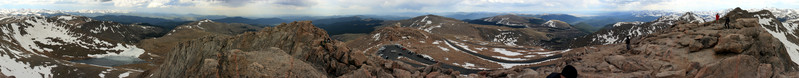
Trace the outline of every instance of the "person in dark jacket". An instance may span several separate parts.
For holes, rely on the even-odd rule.
[[[723,19],[725,20],[725,22],[724,26],[726,27],[724,28],[730,28],[729,24],[730,20],[730,18],[728,17]]]
[[[565,66],[562,70],[561,73],[552,73],[545,78],[575,78],[579,75],[577,71],[573,66],[569,65]]]
[[[625,38],[627,39],[625,41],[627,50],[631,50],[631,44],[630,46],[631,38],[629,36]]]

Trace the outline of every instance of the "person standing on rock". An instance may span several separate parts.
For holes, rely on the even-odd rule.
[[[719,18],[719,14],[718,13],[714,16],[716,17],[715,20],[718,20]]]
[[[626,48],[627,50],[631,50],[631,46],[630,43],[631,39],[630,41],[631,38],[628,36],[627,36],[625,41],[626,45]]]
[[[575,78],[579,75],[575,67],[571,66],[572,65],[568,65],[566,66],[562,69],[561,73],[554,73],[554,72],[547,76],[546,78]]]
[[[730,18],[729,17],[725,17],[724,19],[725,21],[725,25],[724,23],[725,28],[730,28],[729,24],[730,20]]]

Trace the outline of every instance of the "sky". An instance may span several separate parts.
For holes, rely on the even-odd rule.
[[[736,7],[747,8],[764,8],[768,7],[777,8],[799,8],[799,0],[0,0],[0,9],[36,9],[59,10],[116,10],[133,12],[156,13],[190,14],[213,15],[242,16],[268,16],[291,15],[315,15],[319,16],[340,15],[386,15],[404,13],[433,13],[456,12],[502,12],[525,13],[554,13],[581,14],[601,12],[624,11],[649,10],[688,11],[717,10],[727,9]]]

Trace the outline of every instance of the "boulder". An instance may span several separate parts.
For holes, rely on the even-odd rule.
[[[709,48],[715,46],[717,42],[718,39],[716,37],[708,36],[697,36],[694,40],[690,42],[689,49],[690,51],[695,52],[693,51],[698,51],[705,48]]]
[[[688,46],[689,50],[689,51],[693,52],[701,50],[703,47],[704,49],[704,45],[699,41],[695,40],[691,40]]]
[[[435,78],[441,73],[437,72],[433,72],[429,73],[426,75],[425,74],[425,78]]]
[[[686,71],[684,70],[680,70],[676,71],[667,71],[661,72],[656,74],[655,77],[660,78],[684,78],[686,73]]]
[[[523,69],[522,73],[521,73],[517,76],[515,77],[518,78],[533,78],[540,77],[538,72],[534,71],[536,70],[528,69]]]
[[[393,75],[398,78],[412,78],[411,73],[411,72],[401,69],[396,69],[396,68],[392,70],[394,71]]]
[[[752,38],[739,34],[730,34],[724,36],[718,40],[718,44],[712,49],[717,53],[734,53],[739,54],[750,47],[752,43]]]
[[[740,18],[735,20],[737,25],[737,26],[744,27],[750,27],[759,26],[759,24],[757,22],[758,19],[756,18]]]
[[[629,59],[624,56],[620,55],[615,55],[613,56],[607,56],[605,57],[605,61],[610,64],[617,68],[622,70],[626,72],[636,71],[641,70],[645,70],[646,68],[639,63],[634,59]]]
[[[727,58],[724,59],[724,60],[709,64],[699,70],[695,77],[702,78],[731,78],[735,77],[744,78],[762,78],[767,75],[760,75],[759,71],[761,70],[761,65],[756,58],[746,55],[738,55]],[[764,73],[767,74],[769,73]]]

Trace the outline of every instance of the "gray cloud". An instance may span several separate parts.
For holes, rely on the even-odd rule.
[[[226,6],[234,7],[238,7],[243,6],[248,4],[246,3],[251,3],[257,0],[216,0],[222,2],[221,5]]]
[[[667,0],[605,0],[601,1],[604,3],[608,3],[610,5],[626,5],[636,3],[636,4],[645,5],[655,4],[669,1]]]
[[[285,5],[294,6],[305,7],[314,5],[318,4],[316,2],[308,0],[276,0],[273,2],[274,4]]]

